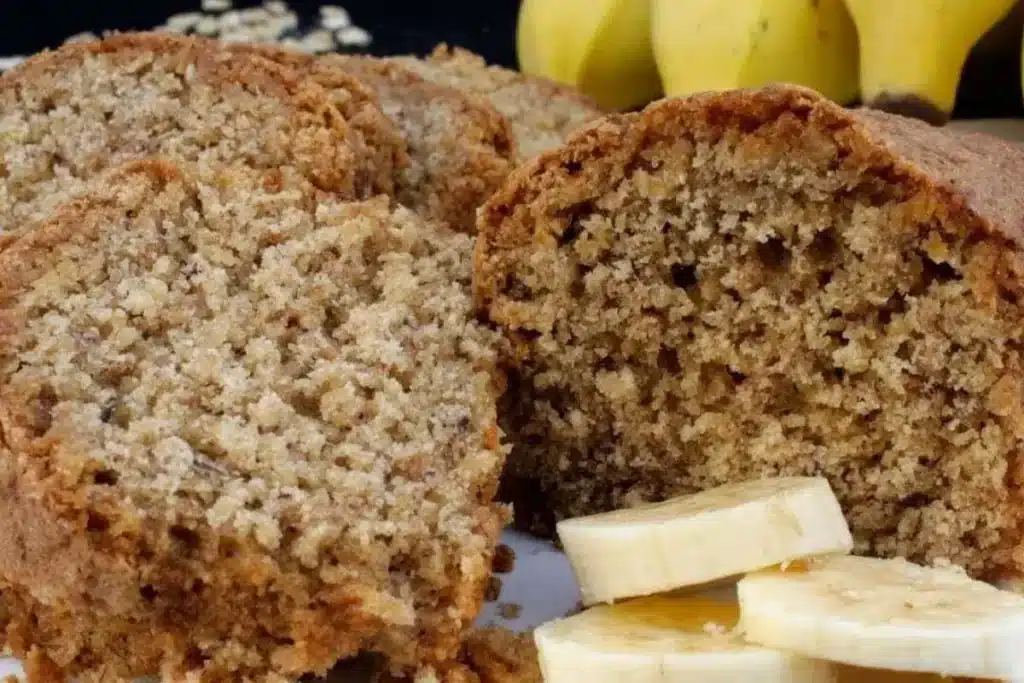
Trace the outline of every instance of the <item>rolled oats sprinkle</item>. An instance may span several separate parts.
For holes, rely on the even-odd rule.
[[[158,29],[176,33],[194,33],[231,42],[249,42],[275,44],[313,54],[337,51],[358,51],[372,44],[372,36],[364,29],[353,24],[350,13],[340,5],[322,5],[314,19],[304,24],[297,13],[284,0],[265,0],[261,5],[239,8],[224,0],[203,0],[203,12],[186,12],[172,16]]]
[[[177,34],[195,34],[235,43],[242,42],[274,44],[314,54],[338,51],[360,51],[371,45],[372,37],[368,31],[354,24],[348,10],[338,5],[322,5],[312,21],[303,23],[297,12],[282,0],[265,0],[262,4],[236,8],[230,0],[201,0],[200,9],[174,14],[154,29]],[[0,58],[0,72],[10,69],[27,59],[20,54]],[[96,39],[96,34],[84,31],[69,38],[64,42],[77,42]]]

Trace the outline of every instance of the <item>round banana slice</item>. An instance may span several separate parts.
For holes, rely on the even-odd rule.
[[[702,584],[810,556],[849,552],[854,541],[835,497],[826,479],[794,477],[759,480],[726,486],[656,504],[563,521],[556,529],[578,580],[585,605],[593,604]]]
[[[1024,673],[1024,598],[971,579],[957,570],[924,567],[901,560],[887,560],[847,556],[823,558],[808,563],[806,571],[765,571],[747,576],[736,586],[742,615],[740,626],[747,640],[771,647],[779,647],[808,656],[859,666],[902,671],[934,672],[950,676],[1019,680]]]
[[[608,606],[598,606],[572,617],[546,624],[535,631],[544,683],[669,683],[699,681],[703,683],[831,683],[836,679],[833,665],[777,650],[747,644],[732,631],[739,617],[737,604],[694,597],[683,598],[656,596]]]

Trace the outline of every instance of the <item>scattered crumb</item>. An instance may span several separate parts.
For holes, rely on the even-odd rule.
[[[499,603],[498,610],[502,618],[509,620],[518,619],[522,613],[522,605],[515,603]]]
[[[496,549],[492,564],[493,572],[500,574],[507,574],[512,572],[514,568],[516,559],[515,551],[509,546],[502,544]]]
[[[232,4],[231,0],[202,0],[201,5],[202,10],[206,12],[218,12],[230,10],[232,8]]]
[[[484,598],[486,602],[496,602],[500,597],[503,585],[501,579],[496,576],[491,576],[488,580],[486,587],[485,586]]]

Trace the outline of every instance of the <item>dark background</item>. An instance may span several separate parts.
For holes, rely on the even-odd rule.
[[[518,0],[469,0],[460,2],[440,0],[334,0],[349,11],[355,24],[369,30],[375,40],[369,51],[379,54],[406,53],[426,54],[438,41],[461,45],[485,56],[491,62],[508,66],[515,65],[514,33]],[[58,45],[67,36],[86,30],[98,32],[110,29],[145,29],[160,24],[171,14],[198,9],[199,0],[0,0],[0,55],[23,54]],[[1023,116],[1020,72],[1023,11],[1000,27],[998,40],[989,40],[983,50],[977,51],[970,61],[961,84],[956,116],[962,118]],[[314,18],[319,2],[292,0],[288,4],[302,15]],[[253,3],[235,1],[239,8]]]
[[[404,52],[425,53],[441,40],[462,45],[486,56],[491,61],[510,66],[514,64],[514,32],[518,0],[484,0],[461,2],[448,2],[441,0],[337,0],[327,3],[291,0],[287,2],[295,12],[313,19],[320,4],[337,4],[349,10],[355,24],[370,31],[374,38],[373,52],[386,53]],[[58,45],[65,37],[86,30],[97,32],[110,29],[145,29],[161,24],[173,13],[199,10],[200,0],[0,0],[0,54],[27,54],[48,46]],[[236,8],[257,4],[235,0]]]

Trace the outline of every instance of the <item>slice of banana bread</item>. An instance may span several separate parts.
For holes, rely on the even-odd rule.
[[[376,90],[385,112],[398,124],[408,145],[410,164],[399,174],[397,194],[399,200],[429,219],[440,220],[461,231],[474,233],[476,210],[486,201],[514,167],[516,156],[514,138],[508,121],[482,98],[474,97],[454,88],[430,82],[398,63],[369,57],[331,55],[319,58],[323,62],[346,70]]]
[[[346,196],[355,195],[354,180],[363,161],[353,149],[351,132],[322,87],[260,57],[223,53],[214,42],[197,38],[144,33],[116,35],[103,40],[69,45],[35,56],[0,78],[0,230],[9,233],[39,219],[80,191],[87,180],[118,164],[156,153],[194,164],[202,173],[214,173],[225,163],[239,163],[268,172],[268,182],[287,182],[293,177],[310,181],[320,188]]]
[[[511,123],[517,142],[520,161],[527,160],[562,144],[573,132],[603,115],[597,104],[574,88],[486,63],[483,57],[462,48],[453,48],[442,44],[437,47],[426,61],[411,57],[392,58],[427,79],[486,97]]]
[[[267,45],[232,43],[221,46],[232,52],[259,55],[309,77],[322,86],[332,95],[334,103],[354,133],[352,141],[359,156],[373,161],[357,170],[356,187],[361,197],[378,193],[393,195],[396,189],[395,181],[402,169],[409,166],[406,143],[397,125],[382,110],[375,92],[336,63],[294,50]]]
[[[642,113],[611,117],[575,136],[563,149],[519,170],[482,210],[476,268],[478,301],[516,344],[505,425],[515,443],[511,466],[523,506],[560,517],[589,513],[737,481],[776,475],[826,475],[843,503],[860,551],[929,561],[944,557],[985,578],[1023,575],[1024,363],[1020,354],[1024,335],[1024,149],[983,136],[961,136],[881,113],[845,111],[807,90],[779,88],[739,91],[657,102]]]
[[[262,178],[225,170],[210,185],[165,162],[151,161],[121,169],[0,252],[0,600],[5,606],[0,632],[13,651],[28,662],[37,682],[64,675],[107,682],[162,671],[168,680],[281,681],[326,668],[361,650],[383,653],[395,671],[441,669],[458,655],[462,634],[477,614],[505,513],[492,501],[503,459],[496,424],[495,336],[472,319],[470,292],[472,237],[440,230],[384,197],[350,204],[264,184]]]

